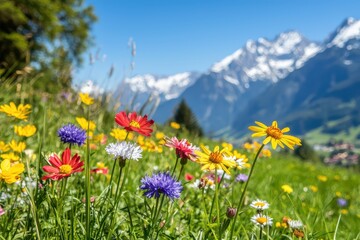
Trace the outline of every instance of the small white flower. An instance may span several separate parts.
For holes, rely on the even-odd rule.
[[[109,155],[113,155],[114,159],[116,159],[120,157],[125,160],[125,159],[130,160],[134,160],[138,161],[138,159],[142,158],[142,150],[139,145],[135,144],[137,143],[132,143],[124,141],[123,142],[117,143],[111,143],[107,146],[105,150]]]
[[[289,223],[290,228],[295,229],[301,229],[303,227],[303,223],[301,221],[297,220],[288,220],[288,225]]]
[[[261,214],[256,214],[258,215],[254,215],[251,219],[251,220],[255,225],[263,227],[264,226],[271,226],[272,224],[272,218],[268,216]]]
[[[251,207],[256,209],[259,210],[263,210],[268,209],[270,204],[266,201],[257,199],[257,200],[252,201],[252,203],[250,205]]]

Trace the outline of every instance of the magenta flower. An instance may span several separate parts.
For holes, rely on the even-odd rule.
[[[199,150],[199,148],[193,145],[185,139],[178,140],[176,137],[168,138],[167,136],[165,139],[166,141],[165,146],[170,147],[168,148],[173,148],[176,150],[176,154],[178,158],[184,159],[188,159],[192,161],[196,161],[197,156],[194,151],[197,150]]]

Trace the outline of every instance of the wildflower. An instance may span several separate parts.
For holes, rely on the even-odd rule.
[[[20,136],[30,137],[35,134],[36,130],[36,127],[33,125],[27,125],[23,126],[14,126],[14,130],[17,135]]]
[[[1,216],[5,214],[5,210],[0,206],[0,216]]]
[[[27,121],[28,116],[27,116],[31,111],[31,105],[27,104],[26,105],[20,104],[17,107],[14,102],[10,102],[10,104],[5,104],[0,106],[0,112],[4,112],[5,113],[9,116],[14,117],[18,119]]]
[[[243,183],[247,181],[248,179],[248,175],[244,174],[239,174],[235,179],[235,181]]]
[[[193,145],[185,139],[178,140],[176,137],[172,137],[171,139],[167,137],[166,136],[166,141],[165,146],[170,147],[168,148],[173,148],[176,150],[176,154],[178,158],[185,159],[189,159],[192,161],[196,161],[197,154],[196,156],[195,151],[195,150],[199,150],[199,148]]]
[[[9,147],[5,142],[1,141],[0,142],[0,152],[7,152],[10,148]]]
[[[234,150],[233,149],[233,145],[230,143],[226,142],[222,142],[221,146],[224,148],[226,148],[230,151]]]
[[[123,142],[117,143],[111,143],[107,146],[105,150],[109,155],[113,155],[114,159],[122,158],[124,161],[125,159],[138,161],[138,159],[142,158],[142,150],[138,144],[124,141]]]
[[[21,160],[19,159],[21,158],[17,155],[16,155],[12,152],[11,152],[7,154],[1,154],[0,157],[4,159],[7,159],[13,162]]]
[[[159,172],[161,173],[153,174],[151,177],[147,176],[141,179],[141,184],[140,189],[145,190],[144,195],[145,196],[149,198],[156,197],[154,198],[159,198],[161,193],[162,194],[163,194],[171,199],[179,198],[182,190],[183,188],[180,181],[177,181],[173,178],[171,176],[169,172]]]
[[[205,146],[201,146],[202,151],[204,152],[199,151],[195,151],[198,156],[198,158],[197,162],[198,162],[203,165],[200,170],[209,170],[211,171],[217,169],[223,169],[226,173],[230,175],[228,168],[231,168],[236,166],[236,162],[232,159],[228,159],[225,157],[230,157],[231,155],[227,149],[228,148],[223,148],[221,151],[217,145],[212,152],[206,147]]]
[[[76,117],[76,120],[80,126],[80,127],[86,131],[88,130],[88,127],[90,131],[94,131],[96,127],[95,123],[92,121],[87,121],[87,119],[81,117],[80,119],[80,117]]]
[[[162,132],[156,132],[155,137],[156,139],[160,140],[164,138],[165,136],[166,135]]]
[[[232,218],[234,218],[237,212],[237,209],[232,207],[228,207],[227,209],[226,216],[231,219]]]
[[[297,220],[291,220],[291,219],[287,221],[288,224],[290,228],[295,229],[301,229],[303,227],[303,223],[301,221]]]
[[[318,187],[316,186],[312,185],[309,187],[312,192],[318,192]]]
[[[58,133],[58,136],[63,143],[76,144],[79,146],[83,145],[85,143],[86,137],[86,133],[83,129],[79,128],[72,124],[68,124],[58,129],[57,135]]]
[[[263,200],[260,200],[259,199],[252,201],[252,203],[250,205],[251,207],[261,211],[269,208],[269,203]]]
[[[246,156],[244,155],[239,158],[235,157],[237,156],[226,157],[226,159],[235,161],[237,166],[235,167],[240,170],[246,168],[247,166],[247,162],[248,160]]]
[[[279,129],[278,126],[277,121],[273,121],[273,122],[271,126],[267,126],[261,122],[255,121],[255,123],[259,126],[251,126],[250,125],[249,130],[253,131],[252,137],[261,137],[266,136],[265,140],[263,142],[264,145],[270,142],[271,141],[272,148],[275,150],[278,144],[281,148],[284,148],[284,144],[285,145],[291,149],[295,149],[292,147],[295,145],[300,145],[301,147],[301,141],[299,138],[289,135],[285,135],[284,133],[290,132],[290,128],[286,127],[287,128]]]
[[[272,218],[270,217],[259,213],[259,214],[254,215],[251,219],[252,222],[256,225],[262,227],[267,226],[271,226],[272,224]]]
[[[63,178],[68,177],[72,174],[77,172],[81,172],[84,170],[83,167],[84,163],[80,158],[77,153],[72,157],[71,156],[71,150],[67,147],[63,153],[62,152],[61,159],[55,154],[53,154],[50,156],[48,161],[50,165],[44,166],[43,165],[43,170],[50,174],[48,174],[41,178],[44,180],[50,179],[55,180],[59,180]]]
[[[174,129],[180,129],[181,126],[179,126],[181,125],[176,122],[170,122],[170,126]]]
[[[84,103],[86,105],[92,105],[94,103],[94,99],[90,97],[88,93],[79,93],[79,96],[83,104]]]
[[[127,139],[132,140],[133,138],[133,133],[130,132],[128,135],[128,133],[125,129],[121,129],[115,128],[110,132],[110,135],[114,137],[116,139],[120,141],[126,140],[126,135],[127,137]]]
[[[289,194],[293,192],[293,189],[288,185],[282,185],[281,188],[282,188],[284,192]]]
[[[96,166],[97,166],[96,168],[91,170],[91,173],[102,174],[106,175],[107,174],[108,174],[109,169],[107,168],[103,162],[98,162]]]
[[[346,207],[348,203],[346,199],[342,198],[338,198],[337,201],[337,205],[340,207]]]
[[[14,140],[13,140],[8,144],[11,149],[15,152],[19,152],[20,153],[24,151],[26,147],[26,146],[25,142],[18,142],[18,143]]]
[[[346,209],[341,209],[340,212],[341,214],[346,215],[350,212]]]
[[[270,150],[268,149],[263,149],[261,153],[262,156],[265,157],[271,157],[272,154]]]
[[[322,175],[318,175],[317,177],[319,181],[324,182],[326,182],[328,180],[327,176]]]
[[[24,173],[24,164],[20,163],[18,163],[12,164],[10,160],[11,159],[6,159],[2,161],[0,165],[0,180],[4,180],[7,184],[11,184],[20,180],[20,175],[23,171]]]
[[[185,180],[188,181],[192,181],[194,178],[194,176],[189,173],[185,173]]]
[[[125,130],[129,132],[133,131],[137,132],[142,135],[146,136],[150,136],[153,130],[151,127],[153,125],[154,121],[152,120],[148,120],[146,115],[143,117],[139,115],[139,117],[136,112],[128,113],[130,114],[126,115],[126,112],[123,111],[116,114],[115,119],[116,123],[121,126],[124,127]]]

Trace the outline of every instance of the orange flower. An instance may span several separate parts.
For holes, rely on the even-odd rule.
[[[146,115],[143,117],[139,115],[138,116],[136,112],[129,113],[127,116],[126,114],[127,113],[123,111],[116,114],[115,119],[116,123],[121,126],[124,127],[125,130],[129,132],[133,131],[137,132],[142,135],[146,136],[150,136],[153,131],[154,130],[150,127],[153,125],[154,121],[152,120],[148,120]]]

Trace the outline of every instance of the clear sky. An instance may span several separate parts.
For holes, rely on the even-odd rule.
[[[103,88],[110,88],[119,83],[125,77],[148,73],[160,75],[166,75],[189,71],[206,72],[215,63],[243,46],[247,40],[262,37],[273,39],[278,34],[287,30],[296,30],[309,39],[322,42],[342,21],[348,17],[360,18],[360,0],[214,0],[85,0],[86,4],[94,6],[98,20],[91,31],[95,41],[93,46],[85,56],[83,67],[74,71],[74,82],[77,84],[91,79]],[[131,37],[136,44],[136,56],[132,58],[128,42]],[[114,75],[109,79],[107,75],[112,65],[114,69]],[[90,53],[98,59],[91,65],[89,58]],[[135,68],[130,70],[131,61],[135,61]]]

